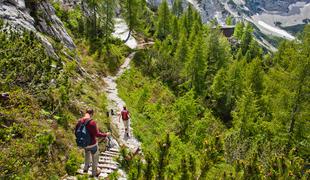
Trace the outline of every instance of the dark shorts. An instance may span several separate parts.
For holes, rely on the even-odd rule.
[[[93,155],[94,154],[96,153],[98,149],[98,145],[95,146],[91,148],[85,148],[86,151],[90,151]]]

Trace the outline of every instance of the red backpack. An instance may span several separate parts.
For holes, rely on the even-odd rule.
[[[121,113],[123,121],[124,120],[128,120],[129,118],[129,114],[128,110],[122,110]]]

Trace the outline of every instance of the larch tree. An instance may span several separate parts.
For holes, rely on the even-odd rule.
[[[225,42],[226,39],[222,38],[220,33],[218,29],[213,30],[215,29],[211,30],[207,37],[207,54],[206,56],[208,68],[206,74],[206,83],[208,90],[212,84],[214,76],[215,76],[218,70],[226,66],[228,63],[230,59],[230,51],[228,42]]]
[[[159,7],[158,14],[157,28],[155,33],[158,38],[162,40],[166,38],[171,32],[171,14],[169,9],[168,4],[166,0],[163,0]]]
[[[189,53],[188,55],[188,59],[186,64],[187,78],[189,79],[191,86],[194,90],[197,96],[198,95],[202,95],[202,94],[205,89],[205,73],[207,68],[205,50],[206,46],[205,46],[203,37],[201,33],[199,33],[195,39],[194,41],[194,45],[192,49]]]
[[[180,0],[174,0],[173,3],[172,7],[172,11],[175,16],[179,17],[181,16],[183,12],[182,1]]]
[[[105,45],[107,45],[109,44],[109,40],[114,30],[114,22],[113,18],[115,17],[115,9],[116,5],[114,0],[103,0],[103,1],[100,5],[99,18],[100,16],[102,27],[102,31],[103,41]]]
[[[304,35],[300,42],[285,42],[280,46],[279,51],[276,55],[275,58],[276,65],[270,69],[266,79],[266,88],[265,95],[267,96],[265,99],[272,115],[272,121],[275,128],[274,129],[277,133],[283,144],[281,145],[286,145],[288,149],[295,147],[298,147],[300,151],[306,151],[307,146],[300,142],[304,142],[309,141],[309,133],[310,123],[306,120],[309,115],[309,111],[310,107],[309,103],[310,85],[310,55],[309,51],[310,41],[310,32],[308,27],[308,31],[305,29]]]
[[[138,1],[140,0],[125,0],[123,7],[124,11],[124,16],[128,26],[129,30],[128,36],[127,37],[125,41],[125,42],[129,40],[131,34],[134,29],[134,28],[138,27],[139,23],[138,16],[139,16],[139,12],[142,13],[140,12],[139,3],[142,3]]]

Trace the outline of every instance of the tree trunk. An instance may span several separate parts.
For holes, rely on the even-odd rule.
[[[129,39],[131,35],[131,30],[129,30],[127,38],[124,40],[124,43],[126,43]]]

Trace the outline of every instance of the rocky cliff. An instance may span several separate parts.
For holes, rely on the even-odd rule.
[[[309,3],[310,1],[310,0],[246,0],[245,2],[247,7],[252,10],[256,12],[260,12],[261,10],[274,11],[279,11],[286,12],[289,10],[289,6],[292,4],[299,2],[305,2]]]
[[[4,20],[10,28],[19,31],[27,30],[35,33],[38,38],[43,44],[50,55],[57,57],[52,44],[51,40],[49,40],[49,37],[58,41],[62,42],[67,48],[71,50],[75,49],[75,45],[72,39],[68,34],[59,18],[55,15],[55,11],[52,5],[47,1],[15,0],[0,0],[0,18]]]

